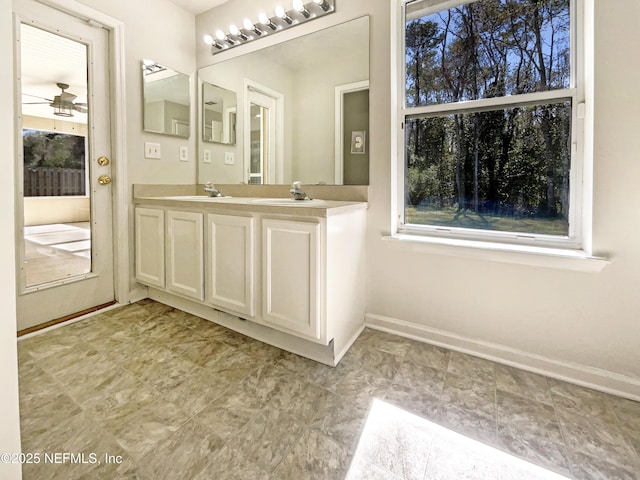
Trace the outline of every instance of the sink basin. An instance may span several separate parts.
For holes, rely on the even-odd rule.
[[[199,201],[205,201],[207,202],[212,201],[214,202],[222,200],[226,198],[232,198],[223,196],[221,197],[212,197],[200,195],[201,196],[171,196],[161,197],[167,200],[176,200]]]
[[[305,207],[309,207],[321,205],[325,203],[325,200],[318,199],[302,200],[297,200],[290,198],[257,198],[259,199],[254,199],[249,203],[257,204],[277,206],[288,206]]]

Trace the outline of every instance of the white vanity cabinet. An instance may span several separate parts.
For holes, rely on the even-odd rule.
[[[205,251],[206,267],[206,303],[236,312],[246,317],[251,318],[255,316],[255,273],[256,269],[255,258],[255,218],[251,216],[243,216],[209,213],[206,217],[206,247]]]
[[[184,201],[169,197],[138,198],[135,212],[136,226],[136,279],[148,287],[148,297],[207,319],[264,342],[330,365],[336,365],[364,327],[365,305],[365,247],[366,203],[323,200],[320,208],[316,204],[289,206],[284,202],[266,205],[262,199],[246,198],[203,199],[188,195]]]
[[[135,276],[139,282],[149,286],[161,288],[200,301],[204,300],[203,213],[158,209],[153,208],[135,207]]]
[[[137,280],[147,285],[164,288],[165,284],[165,237],[164,210],[138,207],[135,210],[135,275]]]
[[[321,288],[322,284],[321,265],[321,224],[317,222],[306,222],[265,218],[262,223],[262,298],[263,320],[282,330],[309,338],[315,341],[321,340]]]
[[[167,215],[167,237],[166,260],[167,264],[166,277],[166,288],[170,291],[200,301],[204,301],[204,257],[203,234],[203,214],[198,212],[191,212],[168,210]]]

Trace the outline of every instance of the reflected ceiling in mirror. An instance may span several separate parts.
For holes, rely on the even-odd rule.
[[[280,130],[275,136],[275,149],[278,160],[276,182],[288,184],[295,180],[308,184],[349,184],[348,178],[356,179],[350,184],[368,184],[368,145],[359,153],[351,155],[352,131],[367,132],[369,128],[368,103],[369,55],[369,17],[365,16],[255,51],[228,59],[200,69],[198,78],[202,84],[210,84],[235,93],[237,97],[237,141],[235,145],[217,145],[202,140],[206,135],[204,119],[201,123],[202,133],[199,137],[198,181],[220,183],[249,183],[249,170],[256,159],[264,157],[266,150],[260,149],[257,138],[251,134],[250,107],[251,102],[248,90],[261,86],[263,91],[282,98]],[[358,109],[343,109],[342,97],[352,91],[364,92],[364,100],[358,102]],[[272,177],[265,160],[264,179],[267,184]],[[346,168],[354,168],[361,172],[354,176],[346,174]],[[339,111],[343,110],[353,118],[344,118]],[[200,118],[206,113],[201,100]]]
[[[188,75],[177,72],[152,60],[142,60],[144,111],[144,131],[188,138],[190,134],[190,80]]]
[[[237,96],[235,92],[203,81],[202,88],[201,104],[202,120],[202,141],[206,142],[223,144],[228,145],[236,145],[236,139]]]

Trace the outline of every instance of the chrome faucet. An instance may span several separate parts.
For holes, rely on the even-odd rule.
[[[305,192],[301,189],[301,182],[299,181],[295,181],[292,183],[292,187],[290,190],[291,195],[292,193],[292,198],[295,200],[309,200],[309,198]]]
[[[204,190],[211,197],[219,197],[223,196],[221,192],[211,183],[213,182],[206,182]]]

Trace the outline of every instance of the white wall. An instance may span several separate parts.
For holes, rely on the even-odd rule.
[[[3,146],[3,155],[2,159],[3,173],[0,177],[0,230],[0,283],[3,287],[0,290],[0,384],[2,391],[0,398],[0,452],[20,452],[20,440],[17,361],[16,322],[15,256],[14,233],[15,206],[14,189],[14,123],[13,72],[11,68],[2,68],[0,72],[0,104],[4,106],[0,111],[0,142]],[[5,59],[5,65],[11,65],[13,56],[13,30],[11,0],[0,0],[0,58]],[[21,479],[21,466],[0,463],[0,478],[11,480]]]
[[[152,3],[144,1],[118,0],[79,0],[83,3],[123,22],[125,31],[125,60],[127,117],[127,150],[128,180],[129,184],[142,183],[167,183],[176,184],[193,183],[195,179],[196,157],[194,128],[189,139],[143,132],[142,72],[140,63],[142,59],[148,58],[177,71],[191,76],[192,101],[196,102],[194,48],[195,43],[194,30],[195,19],[193,15],[175,5],[168,0],[156,0]],[[160,160],[144,159],[144,141],[149,141],[161,144],[162,156]],[[189,162],[179,162],[179,147],[184,145],[189,146]],[[191,122],[195,126],[196,110],[194,102],[191,114]]]
[[[640,174],[638,122],[636,112],[640,110],[640,99],[636,84],[640,74],[640,57],[637,53],[640,35],[640,4],[635,0],[619,0],[615,2],[595,2],[595,36],[594,217],[593,252],[608,255],[613,262],[600,273],[588,273],[413,252],[381,241],[391,230],[392,166],[391,152],[390,21],[390,2],[381,0],[340,0],[336,13],[274,36],[300,34],[365,14],[371,15],[370,124],[371,180],[368,225],[368,260],[367,309],[372,317],[379,316],[414,323],[428,330],[444,332],[451,338],[464,338],[480,352],[483,346],[493,346],[494,353],[508,352],[525,367],[535,368],[535,360],[541,360],[548,372],[560,375],[570,371],[578,381],[598,383],[599,388],[613,388],[628,395],[640,397],[640,296],[637,291],[640,280],[640,214],[635,195]],[[198,16],[196,20],[198,39],[205,33],[241,20],[247,15],[274,6],[276,2],[253,0],[234,1]],[[267,39],[211,57],[202,41],[197,43],[198,65],[202,66],[265,44]]]
[[[389,163],[375,156],[373,160],[371,226],[368,255],[377,261],[369,263],[368,312],[416,323],[480,341],[492,343],[522,352],[538,355],[557,363],[558,371],[564,366],[575,367],[575,375],[584,374],[584,381],[589,381],[589,375],[602,375],[599,386],[617,388],[640,397],[640,343],[638,282],[640,275],[640,251],[637,240],[640,230],[640,211],[634,197],[640,172],[637,111],[640,106],[636,83],[640,73],[639,44],[640,4],[634,0],[623,0],[615,2],[595,2],[595,46],[594,215],[593,246],[595,252],[608,255],[613,263],[597,274],[448,257],[399,251],[380,241],[381,234],[388,230],[389,208],[383,203],[388,196],[387,175]],[[378,98],[374,92],[372,103]]]

